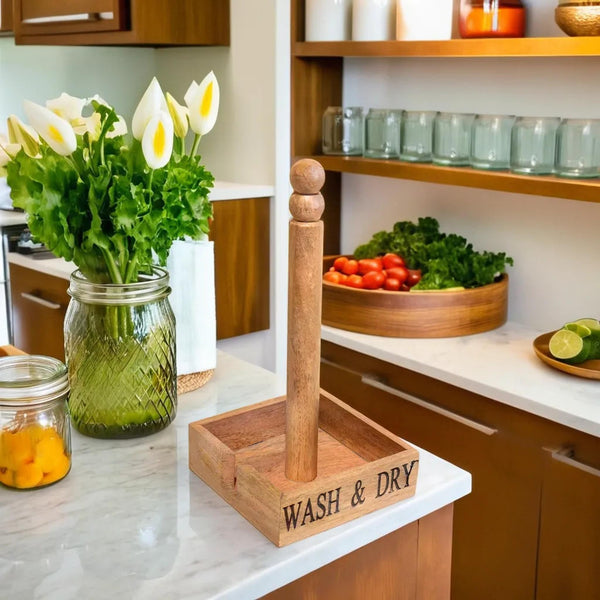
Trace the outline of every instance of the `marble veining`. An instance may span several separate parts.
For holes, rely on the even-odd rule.
[[[435,378],[600,438],[600,381],[581,378],[557,370],[543,363],[534,353],[533,342],[542,332],[511,321],[497,329],[483,333],[452,338],[424,339],[390,338],[360,334],[326,326],[322,326],[322,339]]]
[[[66,479],[45,489],[21,492],[0,487],[0,599],[5,600],[107,600],[187,600],[250,600],[261,596],[470,492],[470,476],[466,472],[421,449],[416,495],[397,504],[283,548],[277,548],[188,469],[188,423],[202,418],[285,394],[284,384],[274,374],[219,352],[215,375],[203,388],[180,397],[177,418],[166,430],[145,438],[118,441],[96,440],[73,432],[73,466]]]

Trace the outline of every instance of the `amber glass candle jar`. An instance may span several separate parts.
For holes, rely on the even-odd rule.
[[[526,20],[526,9],[520,0],[461,0],[459,16],[459,31],[462,38],[509,37],[521,37],[525,36]]]

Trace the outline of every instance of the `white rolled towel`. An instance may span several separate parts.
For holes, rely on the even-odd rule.
[[[214,269],[214,249],[212,241],[187,241],[175,241],[171,248],[167,262],[172,291],[169,298],[176,320],[176,357],[178,376],[214,369],[216,365],[216,325]]]

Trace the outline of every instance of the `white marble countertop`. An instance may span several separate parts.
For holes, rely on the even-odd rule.
[[[42,600],[105,599],[150,600],[254,599],[458,499],[470,492],[470,474],[420,449],[420,467],[415,496],[312,537],[278,549],[188,469],[188,426],[189,422],[284,394],[283,383],[272,373],[219,352],[215,375],[203,388],[180,397],[177,418],[165,431],[144,438],[116,441],[91,439],[73,432],[73,468],[67,477],[53,486],[33,491],[0,490],[0,597],[7,600]]]
[[[406,339],[364,335],[326,326],[322,326],[322,339],[437,379],[584,432],[600,437],[600,381],[581,378],[557,370],[543,363],[534,353],[533,340],[543,332],[510,322],[495,330],[478,334],[452,338],[424,339]]]

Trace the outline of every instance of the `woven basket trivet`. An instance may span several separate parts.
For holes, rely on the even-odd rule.
[[[183,394],[198,389],[207,383],[214,373],[214,369],[182,375],[177,377],[177,394]]]

